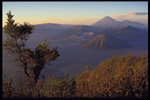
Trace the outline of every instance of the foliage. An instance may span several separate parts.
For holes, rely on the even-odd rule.
[[[85,95],[87,96],[85,97],[148,97],[148,57],[135,57],[131,55],[127,55],[129,56],[120,57],[116,58],[116,56],[107,60],[103,62],[92,71],[90,73],[88,77],[89,78],[78,79],[77,83],[77,87],[79,87],[79,89],[77,89],[78,96],[81,97]],[[88,88],[88,91],[85,90],[85,88]],[[86,75],[82,75],[83,78]],[[88,85],[83,85],[86,83]]]
[[[85,71],[79,75],[78,76],[69,78],[68,74],[64,75],[63,79],[58,77],[59,76],[48,76],[47,78],[39,80],[36,84],[28,80],[28,78],[24,77],[19,79],[18,82],[18,88],[15,92],[10,83],[6,85],[6,84],[3,83],[3,97],[114,97],[141,98],[148,97],[148,57],[135,57],[131,55],[116,57],[116,55],[112,56],[114,57],[108,59],[104,61],[93,70],[92,71],[88,70],[88,66],[87,66]]]
[[[3,84],[3,97],[34,97],[32,98],[41,97],[75,97],[76,95],[76,85],[75,78],[69,78],[64,76],[64,78],[60,78],[56,76],[48,76],[46,80],[44,79],[38,80],[38,82],[36,84],[31,82],[29,79],[30,78],[24,77],[19,79],[18,82],[18,88],[16,90],[12,89],[11,85],[9,82],[9,86],[5,84]]]
[[[18,96],[25,97],[77,97],[75,96],[82,97],[132,97],[130,96],[139,97],[147,97],[148,87],[147,58],[148,57],[139,57],[139,58],[131,56],[125,56],[127,57],[122,57],[109,59],[103,62],[96,68],[92,71],[88,71],[87,67],[84,73],[75,78],[68,78],[67,75],[62,79],[58,77],[54,76],[54,77],[49,76],[47,81],[46,82],[42,81],[38,81],[38,84],[34,84],[30,83],[31,82],[26,79],[27,80],[21,80],[19,84]],[[8,92],[8,94],[10,93],[12,92]]]
[[[10,78],[8,81],[4,81],[2,82],[3,88],[2,89],[3,97],[13,97],[14,95],[14,88],[12,88],[12,80]]]
[[[57,52],[57,47],[50,50],[49,45],[49,44],[46,40],[42,43],[39,43],[35,49],[36,50],[32,50],[29,48],[25,48],[25,43],[28,39],[30,34],[32,33],[33,27],[33,26],[28,23],[24,23],[22,26],[22,24],[14,23],[16,21],[12,19],[13,17],[13,15],[11,15],[11,11],[8,12],[10,13],[7,13],[8,18],[6,23],[7,23],[4,28],[4,31],[7,37],[7,38],[4,42],[3,47],[4,45],[5,49],[9,50],[11,53],[16,54],[16,58],[15,61],[18,61],[18,65],[22,67],[24,70],[25,75],[33,82],[37,82],[37,81],[39,78],[41,70],[43,69],[45,64],[49,63],[51,61],[56,59],[59,55],[58,50]]]
[[[62,79],[58,77],[54,76],[55,77],[48,77],[48,81],[47,82],[44,86],[42,90],[44,91],[43,95],[46,97],[72,97],[76,96],[76,83],[74,78],[64,78]]]

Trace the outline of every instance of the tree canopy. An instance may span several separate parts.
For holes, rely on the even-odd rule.
[[[6,23],[7,23],[4,27],[4,31],[6,35],[7,39],[4,42],[3,46],[9,51],[14,54],[16,54],[16,58],[15,61],[17,61],[19,66],[21,66],[24,70],[24,74],[25,72],[26,76],[30,78],[30,80],[38,81],[40,73],[42,69],[43,69],[45,64],[49,63],[51,61],[56,59],[59,55],[57,48],[58,47],[51,49],[49,47],[49,43],[45,41],[36,45],[38,46],[33,50],[30,49],[25,47],[25,42],[28,40],[30,33],[31,35],[34,28],[31,24],[25,22],[24,24],[15,23],[15,20],[13,20],[13,16],[15,16],[11,14],[11,12],[10,10],[8,14],[7,12],[7,16],[8,18]]]

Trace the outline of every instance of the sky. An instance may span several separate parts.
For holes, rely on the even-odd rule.
[[[14,19],[16,23],[20,23],[21,24],[25,22],[27,22],[33,25],[37,24],[48,23],[70,24],[78,25],[80,24],[85,25],[89,25],[93,24],[99,20],[106,16],[109,16],[113,18],[118,21],[128,20],[133,21],[139,22],[141,23],[148,24],[148,3],[147,1],[141,2],[143,1],[137,2],[107,2],[97,2],[70,2],[9,2],[3,1],[2,4],[2,13],[3,19],[2,23],[3,27],[6,23],[7,19],[6,13],[7,13],[11,10],[12,15],[14,15],[13,19]]]

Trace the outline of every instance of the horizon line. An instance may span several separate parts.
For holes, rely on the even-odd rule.
[[[140,23],[146,25],[148,25],[148,23],[146,24],[141,22],[129,20],[126,19],[121,21],[118,20],[109,16],[106,16],[104,17],[99,20],[98,20],[95,22],[91,24],[79,24],[67,23],[69,24],[65,23],[53,22],[46,22],[34,24],[30,24],[32,25],[36,25],[47,24],[55,24],[68,25],[83,25],[92,26],[92,25],[106,17],[109,17],[119,22],[126,21],[128,21]],[[2,26],[3,27],[6,25]],[[28,21],[27,23],[29,23]],[[25,22],[26,22],[26,21],[25,20]],[[6,23],[6,22],[5,21],[5,23]],[[24,22],[23,21],[23,23],[24,23]]]

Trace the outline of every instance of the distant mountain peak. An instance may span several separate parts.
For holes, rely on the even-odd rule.
[[[106,16],[102,19],[112,19],[115,20],[109,16]]]
[[[109,16],[106,16],[102,19],[100,20],[111,21],[117,21]]]
[[[100,25],[100,26],[105,26],[106,25],[107,26],[107,25],[111,25],[111,26],[114,25],[117,21],[114,19],[108,16],[106,16],[97,22],[93,24],[93,26],[99,26]],[[111,25],[111,24],[113,24]]]
[[[115,28],[125,26],[130,26],[143,29],[147,29],[148,26],[144,24],[141,23],[128,20],[121,21],[117,21],[114,19],[108,16],[105,16],[105,17],[93,24],[93,26],[104,27]]]
[[[112,18],[110,16],[106,16],[103,18]]]

